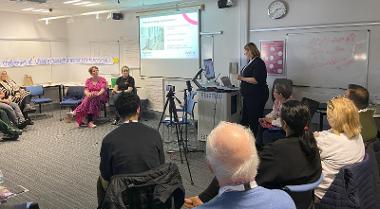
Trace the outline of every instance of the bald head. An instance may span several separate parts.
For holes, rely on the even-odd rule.
[[[255,144],[255,140],[250,130],[240,125],[226,122],[221,122],[210,134],[207,141],[206,150],[206,155],[210,166],[221,185],[230,185],[244,183],[254,180],[257,172],[258,163],[258,158]]]

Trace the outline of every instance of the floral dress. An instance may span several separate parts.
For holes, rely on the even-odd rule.
[[[107,86],[107,82],[105,78],[99,76],[97,81],[95,84],[92,79],[93,78],[88,78],[85,83],[85,87],[89,92],[94,93],[100,92],[103,88],[105,92],[101,95],[99,96],[91,97],[85,96],[85,97],[80,105],[74,110],[76,117],[76,121],[80,124],[82,123],[84,118],[88,115],[92,115],[93,119],[98,118],[101,110],[101,105],[107,102],[108,98]]]

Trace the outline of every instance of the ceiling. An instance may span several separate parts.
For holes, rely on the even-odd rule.
[[[0,11],[4,11],[20,13],[29,14],[36,14],[48,17],[52,16],[73,15],[77,15],[83,13],[96,11],[109,10],[117,11],[134,10],[145,9],[150,8],[154,6],[161,5],[177,3],[186,2],[185,0],[119,0],[120,2],[119,4],[117,0],[81,0],[81,2],[85,1],[89,1],[92,3],[99,3],[98,5],[90,6],[86,6],[82,5],[78,6],[71,4],[64,4],[63,2],[70,0],[49,0],[45,3],[38,3],[25,0],[0,0]],[[42,9],[46,12],[36,11],[22,11],[22,9],[27,9],[25,8]],[[48,12],[50,8],[53,11]]]

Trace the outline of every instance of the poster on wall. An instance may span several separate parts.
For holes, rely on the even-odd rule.
[[[284,63],[285,57],[284,59],[285,53],[284,51],[285,47],[285,41],[283,40],[273,40],[271,41],[260,41],[260,47],[261,57],[264,61],[266,65],[268,75],[283,75],[284,73]]]

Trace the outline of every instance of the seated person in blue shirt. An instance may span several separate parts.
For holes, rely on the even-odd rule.
[[[210,168],[215,175],[220,185],[219,194],[212,200],[196,208],[201,209],[221,209],[244,208],[267,209],[296,209],[295,204],[289,195],[284,191],[276,189],[271,190],[257,185],[255,179],[259,163],[259,159],[255,145],[255,140],[252,132],[248,129],[240,125],[226,122],[221,122],[208,136],[206,147],[206,157]]]
[[[125,66],[124,65],[121,69],[122,75],[116,80],[116,84],[113,89],[112,91],[112,95],[110,103],[113,105],[119,96],[122,92],[132,93],[136,94],[135,81],[133,77],[129,75],[129,67]],[[120,116],[118,112],[115,108],[115,119],[112,124],[115,125],[117,125],[120,119]]]

